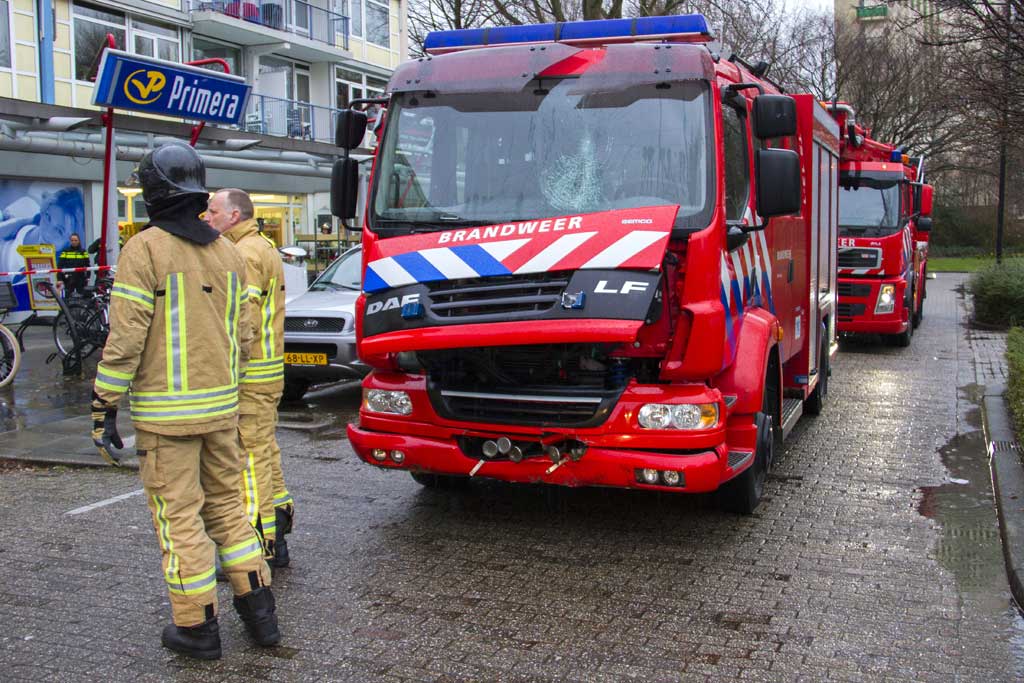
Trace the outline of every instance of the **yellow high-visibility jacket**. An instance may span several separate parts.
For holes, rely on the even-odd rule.
[[[97,373],[94,389],[100,398],[115,404],[125,392],[129,393],[132,420],[136,428],[167,435],[205,433],[237,425],[239,375],[247,361],[251,329],[246,319],[245,262],[230,241],[221,238],[202,246],[153,226],[129,239],[120,255],[115,282],[111,289],[110,332]]]
[[[248,367],[241,379],[241,390],[245,412],[244,398],[247,393],[280,393],[283,389],[284,365],[284,321],[285,317],[284,286],[284,276],[282,260],[272,240],[259,232],[257,222],[252,218],[239,223],[223,234],[237,246],[245,261],[245,282],[248,295],[248,320],[252,327]]]

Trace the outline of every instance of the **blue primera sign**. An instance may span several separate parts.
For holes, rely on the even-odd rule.
[[[252,87],[241,77],[177,63],[108,49],[104,52],[94,90],[93,105],[104,106],[214,123],[239,124],[244,116],[246,102]]]

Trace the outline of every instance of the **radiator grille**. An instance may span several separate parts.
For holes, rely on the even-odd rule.
[[[348,321],[344,318],[304,317],[286,317],[284,326],[284,330],[289,332],[322,333],[335,333],[344,331]]]
[[[562,293],[569,282],[569,275],[565,273],[542,273],[536,274],[488,278],[485,285],[478,280],[442,281],[428,285],[430,301],[429,308],[433,316],[443,319],[471,318],[479,320],[535,317],[537,313],[548,311],[560,302]]]
[[[842,318],[848,318],[864,314],[865,310],[865,304],[859,303],[839,303],[837,307],[838,316]]]
[[[837,264],[840,268],[863,269],[875,269],[881,267],[881,250],[876,248],[854,248],[840,248],[838,252]]]
[[[844,282],[839,282],[837,288],[837,292],[840,297],[867,298],[871,293],[871,285],[858,283]]]

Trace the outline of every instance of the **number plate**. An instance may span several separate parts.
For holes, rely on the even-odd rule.
[[[327,354],[323,353],[300,353],[292,352],[284,354],[284,361],[286,364],[301,365],[328,365]]]

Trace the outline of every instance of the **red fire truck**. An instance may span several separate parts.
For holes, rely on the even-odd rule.
[[[363,227],[364,284],[357,314],[358,355],[375,369],[365,380],[359,424],[348,426],[348,439],[363,461],[384,468],[405,469],[427,487],[472,475],[516,482],[625,487],[677,492],[719,492],[724,508],[749,514],[757,505],[777,446],[803,412],[818,413],[825,400],[833,344],[838,157],[838,126],[811,94],[786,95],[762,76],[765,68],[715,54],[704,16],[689,15],[439,32],[427,37],[427,55],[398,67],[389,84],[389,98],[365,103],[386,106],[370,182]],[[346,219],[356,215],[356,160],[343,158],[332,180],[333,212]],[[337,145],[352,150],[364,136],[365,116],[349,109],[340,116]]]
[[[841,141],[839,222],[837,330],[842,334],[883,333],[896,345],[905,347],[910,344],[914,330],[921,322],[926,291],[927,260],[931,221],[933,187],[924,183],[924,157],[912,158],[896,147],[870,138],[870,131],[856,122],[854,108],[844,103],[827,105],[843,132]]]

